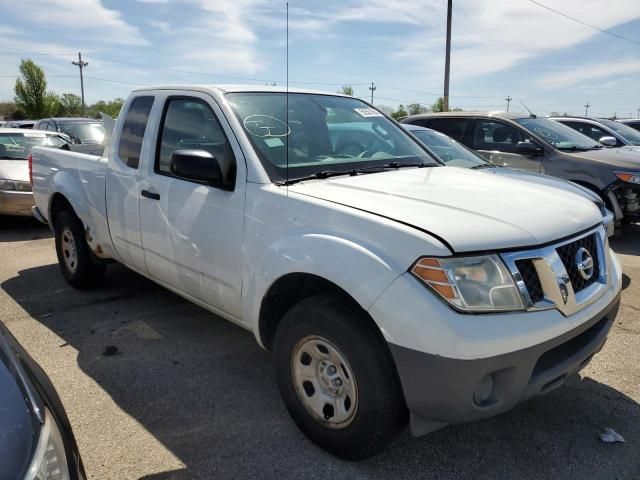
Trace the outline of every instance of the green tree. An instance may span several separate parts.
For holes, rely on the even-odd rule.
[[[410,115],[416,115],[428,112],[430,110],[418,103],[414,103],[407,106],[407,110]]]
[[[408,112],[407,112],[402,104],[400,104],[397,110],[391,113],[391,117],[397,120],[398,120],[403,117],[408,116]]]
[[[352,86],[350,85],[344,85],[338,93],[339,93],[350,96],[354,96],[354,92]]]
[[[117,98],[107,102],[103,100],[101,100],[92,105],[88,108],[88,112],[90,116],[98,118],[101,111],[116,119],[120,111],[125,100],[122,98]]]
[[[438,97],[434,104],[432,104],[430,108],[432,112],[443,112],[444,110],[444,101],[443,97]]]
[[[52,115],[56,113],[59,107],[59,101],[57,96],[52,92],[47,92],[47,84],[44,71],[30,59],[20,61],[20,73],[21,77],[17,78],[14,89],[15,93],[14,100],[18,108],[28,116],[34,119],[38,119]]]
[[[70,93],[64,93],[60,98],[60,110],[59,114],[66,116],[77,116],[81,115],[82,111],[82,106],[81,97],[77,95]]]

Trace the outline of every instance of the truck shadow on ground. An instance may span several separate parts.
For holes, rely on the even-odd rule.
[[[0,215],[0,242],[5,242],[24,241],[48,238],[52,237],[52,232],[47,226],[30,217],[26,217],[8,216]]]
[[[629,224],[624,226],[621,233],[610,240],[610,244],[612,248],[616,253],[628,255],[640,255],[640,224]]]
[[[636,451],[640,440],[640,405],[617,390],[586,377],[570,379],[565,387],[533,400],[499,417],[471,424],[448,427],[423,438],[411,438],[405,433],[388,449],[372,459],[356,463],[340,461],[319,450],[300,433],[289,418],[276,389],[270,355],[259,348],[252,334],[199,308],[119,265],[110,266],[105,285],[96,291],[80,292],[66,286],[55,264],[25,270],[2,284],[2,288],[35,318],[77,350],[79,367],[102,387],[112,399],[185,464],[187,468],[143,477],[147,480],[210,478],[533,478],[637,478],[640,473]],[[602,444],[597,437],[604,427],[612,427],[626,438],[627,444]],[[110,357],[101,355],[106,345],[118,346],[118,353]],[[91,408],[91,398],[86,399],[87,408]],[[120,461],[133,464],[136,459]]]

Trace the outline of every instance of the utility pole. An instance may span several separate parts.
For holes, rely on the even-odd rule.
[[[589,116],[588,115],[588,110],[591,105],[590,104],[588,100],[584,106],[585,108],[585,117]]]
[[[640,120],[640,107],[638,107],[637,112],[638,116],[637,114],[637,118],[639,118]]]
[[[83,116],[85,112],[85,99],[84,95],[83,74],[83,70],[87,65],[88,67],[88,62],[83,62],[82,59],[80,51],[78,54],[78,62],[70,62],[74,65],[79,67],[80,74],[81,90],[82,108],[82,112]]]
[[[509,107],[511,100],[512,102],[512,98],[509,94],[506,99],[505,99],[507,103],[507,106],[506,111],[509,112]]]
[[[447,11],[447,21],[446,44],[445,69],[444,78],[443,112],[449,111],[449,90],[450,68],[451,33],[452,13],[452,0],[448,0]]]
[[[374,86],[374,82],[371,82],[371,86],[369,87],[368,87],[371,92],[371,103],[373,106],[374,98],[374,91],[378,88]]]

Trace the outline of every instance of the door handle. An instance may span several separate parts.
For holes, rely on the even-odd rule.
[[[160,200],[160,194],[148,191],[149,190],[143,190],[142,189],[141,194],[143,197],[155,200]]]

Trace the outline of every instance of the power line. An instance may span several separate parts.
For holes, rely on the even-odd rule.
[[[625,41],[636,44],[636,45],[640,45],[640,41],[637,41],[617,34],[605,29],[598,27],[564,13],[554,9],[535,0],[528,0],[529,2],[566,18],[583,25],[591,28],[600,32]]]
[[[149,86],[149,84],[147,84],[132,82],[116,80],[102,78],[90,76],[85,76],[84,78],[100,81],[122,84],[132,85],[143,86]]]

